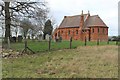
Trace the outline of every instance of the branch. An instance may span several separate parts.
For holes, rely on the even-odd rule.
[[[0,5],[1,8],[0,13],[0,17],[1,15],[6,16],[3,14],[4,8],[4,7],[1,3]]]

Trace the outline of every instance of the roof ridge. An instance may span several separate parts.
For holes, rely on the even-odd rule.
[[[99,18],[99,15],[91,15],[90,17],[98,16]]]
[[[71,18],[71,17],[82,16],[80,15],[74,15],[72,16],[63,16],[66,17]],[[89,15],[87,14],[82,14],[85,15]]]

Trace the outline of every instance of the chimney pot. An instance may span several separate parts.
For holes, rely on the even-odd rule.
[[[83,14],[83,9],[81,14],[82,16]]]
[[[64,16],[64,18],[67,18],[67,16]]]

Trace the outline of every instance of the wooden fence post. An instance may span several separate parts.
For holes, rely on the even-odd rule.
[[[108,39],[107,44],[109,44],[109,40]]]
[[[51,39],[49,35],[49,42],[48,40],[49,44],[49,50],[50,52],[51,43]]]
[[[27,39],[25,37],[25,46],[24,44],[25,49],[25,53],[27,53]]]
[[[85,38],[85,45],[84,43],[85,47],[87,45],[86,36]]]
[[[116,39],[116,45],[118,45],[118,41]]]
[[[117,44],[118,44],[119,47],[119,39]]]
[[[99,39],[97,39],[97,45],[99,45]]]
[[[24,50],[21,52],[24,53],[24,52],[27,53],[27,49],[30,50],[34,55],[35,52],[30,49],[27,44],[28,44],[27,41],[26,37],[25,35],[24,44]]]
[[[72,47],[72,37],[70,37],[70,50]]]

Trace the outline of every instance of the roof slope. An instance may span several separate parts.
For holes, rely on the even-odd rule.
[[[79,27],[80,25],[80,19],[81,19],[80,15],[75,15],[77,16],[65,16],[62,22],[59,27],[60,28],[75,27]],[[88,14],[84,14],[84,21],[85,19],[87,15]]]
[[[103,21],[98,15],[93,15],[95,16],[90,16],[86,21],[85,27],[100,26],[101,27],[107,27],[107,26]]]
[[[87,18],[88,14],[83,14],[84,15],[84,28],[86,28],[86,27],[94,27],[94,26],[99,26],[99,27],[107,27],[106,25],[103,21],[98,15],[90,16]],[[81,20],[81,15],[76,15],[76,16],[65,16],[61,24],[60,24],[59,28],[80,27],[80,20]],[[86,19],[87,18],[87,19]]]

